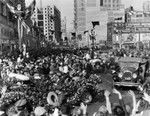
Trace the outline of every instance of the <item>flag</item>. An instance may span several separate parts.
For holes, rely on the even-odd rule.
[[[68,41],[68,38],[66,37],[65,36],[64,41]]]
[[[93,28],[97,25],[99,25],[99,21],[94,21],[93,23],[92,21]]]
[[[134,10],[133,6],[130,6],[130,11],[134,11]]]
[[[16,8],[12,6],[8,3],[6,3],[6,5],[10,11],[14,16],[16,16],[21,15],[19,16],[24,17],[24,11],[19,11],[14,9]]]
[[[72,32],[71,35],[75,37],[76,37],[76,33]]]
[[[53,35],[55,31],[54,30],[50,30]]]
[[[130,6],[128,9],[128,14],[130,15],[134,15],[136,13],[133,7],[134,6]]]
[[[7,6],[13,14],[16,14],[15,9],[12,5],[11,7],[7,2],[6,4]]]
[[[77,33],[73,32],[70,34],[72,35],[71,39],[73,40],[76,39],[76,34]]]
[[[32,17],[30,16],[34,13],[36,2],[36,0],[32,0],[34,1],[25,9],[25,17],[24,18],[26,19],[30,17]]]
[[[75,37],[71,37],[71,40],[75,40],[77,38]]]
[[[84,34],[88,33],[90,31],[86,30],[88,31],[84,31]]]
[[[80,34],[79,33],[78,38],[81,42],[82,38],[82,35]]]

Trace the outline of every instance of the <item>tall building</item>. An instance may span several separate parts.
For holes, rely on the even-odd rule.
[[[110,22],[124,22],[124,9],[123,11],[124,6],[122,5],[121,0],[74,0],[74,18],[75,22],[74,23],[74,27],[76,34],[76,39],[77,37],[79,47],[87,46],[91,47],[92,42],[91,41],[88,33],[84,34],[83,32],[88,30],[89,31],[93,28],[92,26],[92,22],[97,21],[98,21],[100,25],[95,27],[96,35],[96,40],[95,42],[98,46],[102,41],[106,41],[107,39],[107,23]],[[82,35],[82,39],[78,39],[78,35],[80,34]]]
[[[56,40],[53,39],[55,38],[54,31],[55,30],[54,27],[55,29],[54,24],[54,6],[47,6],[43,8],[43,15],[44,29],[44,34],[46,38],[46,40],[51,41],[51,42]]]
[[[86,18],[86,11],[85,6],[86,8],[85,4],[85,0],[74,0],[74,20],[75,18],[74,22],[75,20],[75,25],[74,26],[76,27],[74,27],[76,31],[77,34],[80,34],[84,32],[86,28],[85,26],[86,22],[85,24]]]
[[[118,10],[124,6],[121,4],[121,0],[100,0],[100,9],[103,10]]]
[[[146,12],[150,12],[150,1],[145,1],[143,4],[143,11]]]
[[[0,1],[0,54],[7,53],[13,53],[13,52],[16,47],[17,42],[18,42],[17,36],[16,32],[17,34],[17,22],[15,18],[13,16],[8,8],[7,9],[6,3],[1,0]],[[9,3],[12,1],[8,1]]]
[[[83,34],[86,29],[86,4],[85,0],[74,0],[74,27],[78,41],[79,42],[81,41],[79,41],[78,40],[83,40],[82,39],[82,37],[85,35]]]
[[[43,8],[38,9],[37,7],[33,15],[32,16],[33,23],[34,21],[36,22],[36,26],[40,27],[43,31],[44,36],[45,34],[45,39],[50,42],[52,42],[59,43],[61,40],[61,14],[59,10],[58,10],[56,6],[53,5],[47,6]]]
[[[64,41],[66,36],[67,38],[67,21],[65,16],[61,21],[61,30],[62,34],[62,38]]]
[[[55,33],[55,38],[57,43],[60,43],[62,39],[61,38],[61,14],[59,10],[55,5],[54,8],[54,27],[55,31],[54,35]]]
[[[22,8],[21,10],[25,10],[25,0],[9,0],[15,8],[16,9],[17,9],[17,5],[20,4],[21,4]]]
[[[33,22],[33,25],[35,23],[37,27],[41,28],[41,30],[45,30],[42,28],[44,28],[43,15],[43,9],[41,9],[35,8],[34,14],[33,14],[31,18]]]

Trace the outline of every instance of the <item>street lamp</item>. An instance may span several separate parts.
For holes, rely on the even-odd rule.
[[[93,59],[94,58],[94,54],[95,42],[94,42],[96,38],[95,36],[96,36],[94,28],[92,29],[91,30],[90,39],[92,42],[92,53],[91,58]]]

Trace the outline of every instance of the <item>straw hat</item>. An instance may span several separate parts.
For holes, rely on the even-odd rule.
[[[57,94],[53,92],[49,92],[47,98],[47,102],[50,104],[48,105],[57,106],[59,105],[59,100]]]
[[[39,106],[35,108],[34,112],[36,116],[41,116],[46,113],[46,111],[44,107]]]

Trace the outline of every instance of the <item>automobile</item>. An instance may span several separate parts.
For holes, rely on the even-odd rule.
[[[146,62],[147,64],[146,60],[142,59],[142,58],[126,57],[121,57],[118,61],[119,67],[120,65],[120,71],[116,74],[118,75],[113,76],[114,84],[115,86],[119,86],[134,87],[138,87],[138,86],[143,84],[146,80]]]

